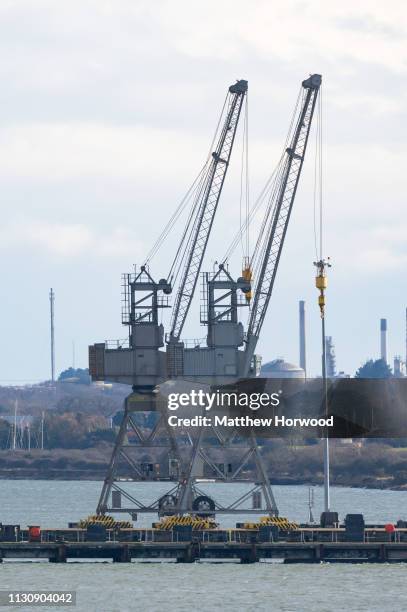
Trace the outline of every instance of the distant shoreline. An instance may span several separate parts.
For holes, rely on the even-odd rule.
[[[0,481],[5,480],[13,480],[58,481],[85,481],[103,482],[105,475],[105,470],[100,472],[83,470],[53,470],[45,471],[24,469],[18,470],[4,470],[0,469]],[[342,483],[332,482],[331,485],[337,487],[376,490],[401,491],[407,491],[407,485],[391,485],[390,479],[373,481],[371,478],[371,482],[340,482]],[[319,478],[314,481],[307,481],[300,479],[288,478],[274,478],[271,484],[279,486],[322,486],[322,479]],[[147,480],[139,482],[163,483],[169,482],[167,479],[149,481]]]
[[[112,450],[113,444],[105,442],[89,448],[73,448],[33,449],[29,452],[25,449],[0,451],[0,480],[4,480],[95,481],[102,482],[105,477]],[[381,490],[392,490],[407,491],[407,447],[395,448],[381,444],[368,444],[364,446],[336,444],[332,446],[331,484],[335,486]],[[322,450],[320,445],[293,446],[276,440],[270,447],[265,446],[262,453],[273,485],[319,486],[323,484],[323,471]],[[165,477],[168,473],[168,465],[160,456],[152,454],[147,458],[158,465],[157,476]],[[253,467],[249,462],[242,477],[249,479],[252,474]],[[129,478],[133,475],[132,470],[123,465],[122,478]],[[158,479],[151,482],[169,482]],[[205,477],[212,478],[211,474],[205,473]]]

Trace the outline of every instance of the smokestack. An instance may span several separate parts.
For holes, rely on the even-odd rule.
[[[387,319],[381,319],[380,321],[381,343],[381,359],[385,361],[387,364]]]
[[[300,367],[304,370],[306,378],[306,347],[305,324],[305,301],[301,300],[299,303],[299,358],[300,364],[299,362]],[[407,315],[407,308],[406,310],[406,317]]]
[[[332,336],[326,336],[325,341],[326,362],[326,366],[327,374],[328,378],[335,378],[336,374],[336,362],[335,351]]]

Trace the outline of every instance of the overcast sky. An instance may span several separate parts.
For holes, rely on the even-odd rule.
[[[0,172],[2,212],[0,230],[1,284],[1,382],[49,378],[49,287],[55,287],[57,371],[72,365],[72,342],[77,366],[87,367],[87,344],[127,335],[120,322],[120,275],[141,261],[204,161],[227,87],[240,77],[249,80],[250,169],[253,199],[258,194],[275,165],[285,137],[301,81],[314,71],[323,74],[325,250],[334,264],[329,276],[327,331],[334,338],[338,369],[352,373],[366,358],[379,356],[379,317],[389,318],[389,357],[405,352],[405,308],[407,304],[406,193],[407,14],[404,1],[377,2],[370,0],[332,2],[254,1],[69,0],[3,0],[0,4]],[[313,186],[313,138],[311,142],[260,347],[264,362],[278,356],[298,363],[298,299],[307,301],[309,373],[316,374],[320,366],[319,318],[314,285]],[[239,153],[234,153],[205,269],[222,255],[239,222]],[[176,235],[153,262],[152,273],[158,278],[165,275],[176,244]],[[204,336],[195,313],[185,330],[186,337]]]

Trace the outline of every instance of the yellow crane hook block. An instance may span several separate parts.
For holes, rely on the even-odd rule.
[[[250,264],[249,261],[245,261],[243,265],[242,274],[242,278],[250,285],[250,289],[244,291],[245,295],[246,302],[250,302],[252,298],[251,281],[252,283],[253,276],[252,269]]]

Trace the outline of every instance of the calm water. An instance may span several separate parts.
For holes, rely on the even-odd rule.
[[[5,523],[36,524],[44,526],[66,527],[68,522],[78,520],[94,513],[97,503],[102,483],[97,481],[0,480],[0,522]],[[400,518],[407,519],[407,491],[384,491],[361,489],[331,487],[331,507],[337,511],[342,519],[348,513],[364,513],[367,522],[381,521],[394,521]],[[292,520],[303,522],[308,520],[308,488],[304,486],[279,486],[272,487],[281,516],[285,516]],[[246,484],[227,485],[220,483],[199,484],[200,489],[214,496],[219,502],[224,504],[238,497],[248,489]],[[167,491],[172,484],[165,483],[123,483],[123,487],[132,493],[136,493],[140,500],[150,503]],[[315,499],[314,516],[318,518],[323,507],[323,487],[314,487]],[[150,527],[152,520],[156,519],[155,515],[139,517],[138,525]],[[232,526],[243,517],[224,517],[219,521],[226,526]],[[126,514],[120,518],[129,518]]]
[[[124,612],[136,610],[144,612],[193,610],[210,611],[217,609],[243,611],[265,610],[289,612],[333,612],[337,610],[379,612],[407,610],[407,565],[264,565],[203,565],[80,563],[57,565],[45,563],[3,563],[0,567],[0,589],[28,589],[65,590],[72,589],[77,591],[77,606],[69,610],[104,612]],[[4,523],[39,524],[45,526],[66,526],[67,522],[76,520],[94,512],[101,482],[0,481],[1,500],[0,521]],[[341,488],[332,488],[332,507],[339,511],[342,519],[347,512],[363,512],[368,521],[391,521],[407,517],[407,493]],[[295,520],[305,521],[307,517],[307,486],[277,486],[274,490],[281,514]],[[216,494],[221,503],[242,490],[243,485],[234,485],[233,492],[226,484],[200,486],[209,493]],[[139,484],[143,500],[151,500],[166,490],[166,484]],[[315,515],[318,516],[322,506],[322,489],[315,487]],[[231,525],[239,519],[226,517],[223,523]],[[142,523],[149,526],[154,517],[144,517]]]
[[[407,609],[406,566],[346,565],[271,565],[265,564],[243,565],[200,565],[138,564],[124,565],[82,563],[61,565],[11,563],[3,565],[0,571],[1,589],[77,589],[77,606],[58,609],[102,612],[119,612],[192,611],[196,610],[212,612],[216,610],[236,611],[333,612],[341,611],[388,612],[403,611]],[[30,609],[47,610],[51,609],[42,607]]]

